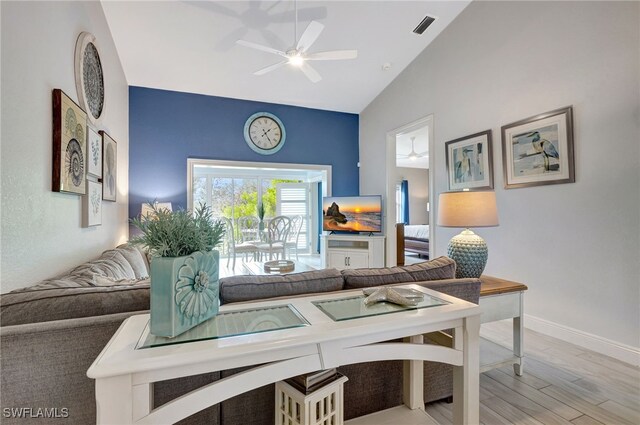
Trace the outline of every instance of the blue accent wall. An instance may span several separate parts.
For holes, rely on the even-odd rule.
[[[353,114],[242,100],[137,87],[129,87],[129,217],[139,214],[142,203],[154,199],[164,202],[170,201],[176,207],[187,208],[187,158],[265,162],[332,165],[332,192],[334,196],[349,196],[358,195],[359,183],[358,161],[359,115]],[[286,140],[282,150],[272,155],[261,155],[251,150],[244,140],[243,131],[247,118],[258,111],[269,112],[279,117],[286,128]]]

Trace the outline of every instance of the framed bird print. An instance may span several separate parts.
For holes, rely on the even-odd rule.
[[[460,138],[445,143],[446,159],[449,187],[451,191],[468,189],[471,190],[480,190],[493,189],[492,145],[492,133],[490,129],[482,132]]]
[[[569,106],[515,122],[502,127],[503,161],[504,183],[505,189],[575,182],[572,106]]]

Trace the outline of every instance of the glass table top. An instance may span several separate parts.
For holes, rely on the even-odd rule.
[[[420,309],[445,305],[451,303],[423,293],[424,299],[414,306],[402,306],[386,302],[380,302],[368,306],[364,304],[365,294],[356,296],[339,299],[323,300],[312,302],[319,309],[333,320],[338,321],[348,320],[372,316],[384,315],[403,311]]]
[[[252,334],[299,327],[308,326],[309,323],[291,304],[277,306],[239,310],[221,313],[193,328],[173,338],[161,337],[150,334],[148,322],[135,348],[140,349],[205,340]]]

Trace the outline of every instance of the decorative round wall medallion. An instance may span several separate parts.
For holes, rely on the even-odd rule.
[[[102,65],[97,44],[93,35],[87,32],[82,32],[78,37],[75,50],[75,79],[79,102],[82,107],[87,113],[91,121],[95,123],[101,117],[104,107],[104,81]]]
[[[256,152],[263,155],[270,155],[276,153],[283,147],[286,137],[285,127],[280,119],[274,115],[266,112],[258,112],[249,117],[246,122],[244,128],[244,137],[246,142],[251,149]]]

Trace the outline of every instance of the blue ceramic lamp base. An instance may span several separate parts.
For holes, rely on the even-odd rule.
[[[484,240],[469,229],[466,229],[451,239],[448,245],[448,256],[456,262],[456,278],[479,278],[481,275],[486,265],[488,257],[488,249]]]

